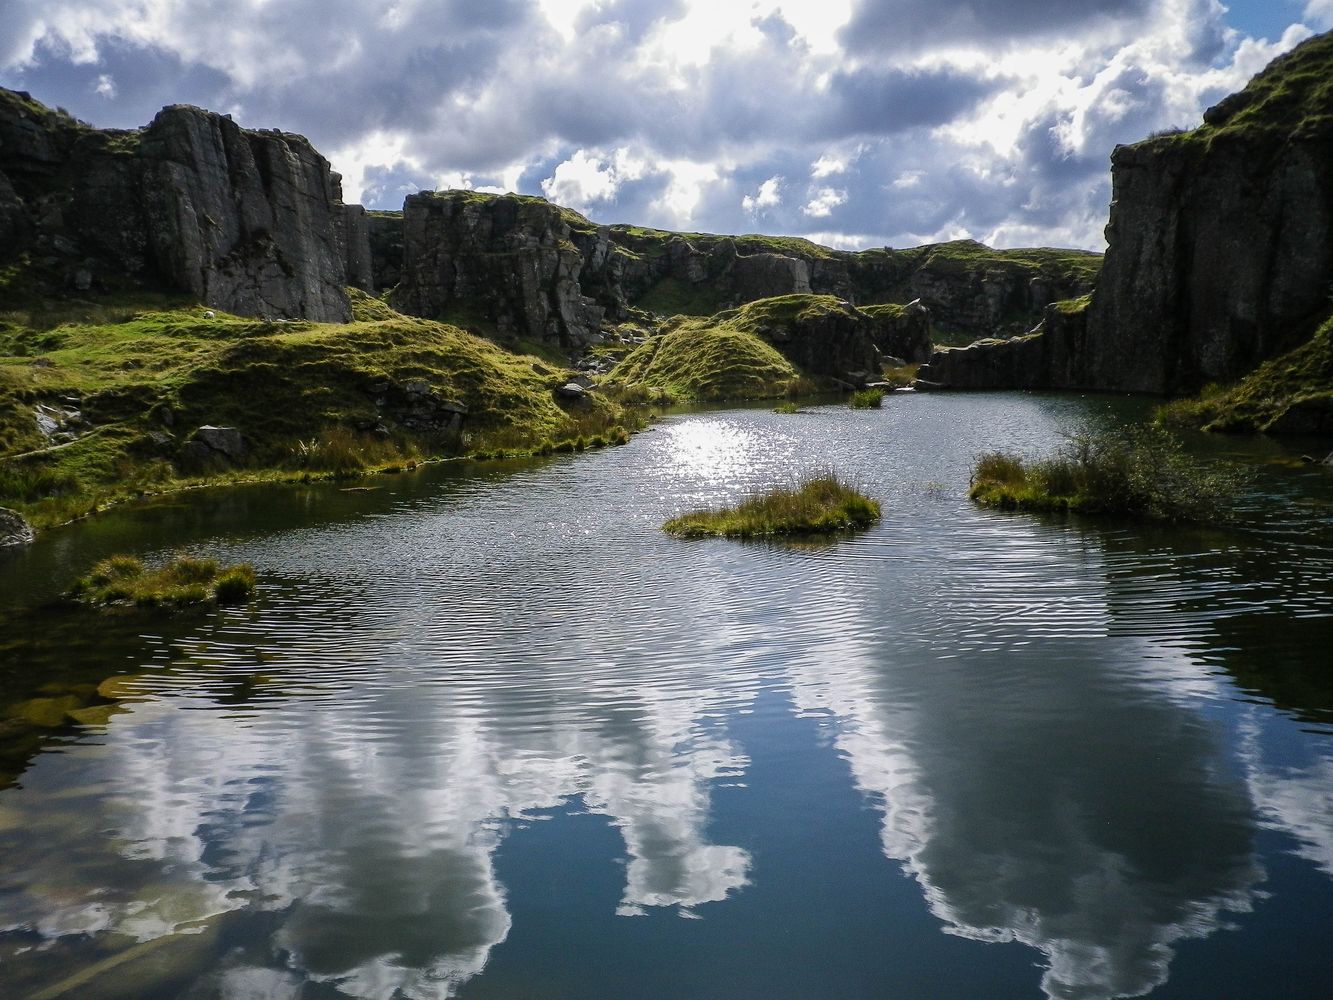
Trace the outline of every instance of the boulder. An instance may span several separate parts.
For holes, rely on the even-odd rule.
[[[0,549],[15,546],[21,546],[30,544],[34,541],[35,535],[34,530],[24,517],[17,512],[7,508],[0,507]]]
[[[243,436],[237,428],[205,425],[196,429],[183,447],[182,452],[191,458],[229,465],[237,464],[245,458],[247,450]]]

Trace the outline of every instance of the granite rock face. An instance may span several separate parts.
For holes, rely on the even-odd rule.
[[[404,207],[402,277],[393,304],[406,312],[433,318],[454,318],[462,310],[494,324],[500,337],[557,341],[571,346],[589,343],[599,330],[605,309],[583,294],[580,282],[585,263],[584,251],[572,241],[570,227],[558,207],[537,199],[506,197],[488,199],[457,191],[450,198],[424,193],[408,196]],[[588,255],[596,258],[598,239],[594,239]]]
[[[871,319],[871,337],[883,353],[900,359],[910,364],[923,363],[930,358],[932,351],[930,333],[931,313],[918,298],[904,306],[889,304],[865,306],[861,311]]]
[[[800,295],[789,298],[771,298],[774,306],[790,303],[796,308],[775,308],[754,325],[754,333],[772,345],[800,370],[808,375],[829,377],[857,384],[879,377],[880,351],[872,335],[879,327],[872,319],[846,301],[827,296]],[[764,313],[753,313],[757,318]]]
[[[754,301],[792,294],[832,295],[856,305],[921,301],[925,316],[954,333],[961,331],[979,336],[1030,329],[1048,303],[1088,292],[1100,261],[1097,255],[1071,251],[995,251],[969,240],[899,252],[885,249],[855,253],[832,250],[798,239],[675,233],[624,226],[598,226],[573,212],[532,197],[446,190],[409,196],[402,219],[380,214],[371,220],[375,289],[393,288],[396,308],[425,317],[473,319],[492,325],[501,337],[541,339],[577,349],[597,340],[604,325],[627,319],[636,308],[659,314],[706,315]],[[929,350],[913,340],[893,353],[917,358]]]
[[[1315,126],[1281,130],[1210,125],[1187,137],[1165,137],[1116,150],[1112,158],[1113,195],[1106,262],[1090,316],[1091,368],[1100,387],[1160,393],[1196,390],[1207,383],[1231,381],[1308,337],[1330,310],[1329,289],[1333,282],[1333,118],[1325,114]],[[1307,44],[1328,49],[1333,64],[1333,38],[1326,35]],[[1279,59],[1266,73],[1281,73],[1285,59]]]
[[[1330,312],[1329,288],[1333,286],[1333,60],[1333,33],[1309,40],[1265,69],[1244,89],[1208,111],[1200,128],[1117,148],[1112,155],[1112,200],[1103,268],[1084,321],[1073,314],[1046,317],[1041,335],[936,354],[920,378],[958,388],[1073,388],[1166,394],[1196,391],[1210,382],[1231,382],[1308,339]],[[1304,423],[1318,423],[1323,417],[1305,416]]]
[[[368,232],[361,209],[342,204],[339,178],[304,137],[273,131],[247,131],[225,117],[183,105],[164,108],[147,128],[130,132],[95,129],[37,104],[24,94],[0,89],[0,230],[11,236],[0,249],[6,260],[25,254],[79,290],[122,286],[126,281],[187,292],[220,309],[241,314],[330,321],[351,319],[345,285],[371,286]]]
[[[1087,299],[1052,304],[1046,308],[1041,324],[1030,334],[1010,339],[986,338],[963,348],[942,348],[936,350],[918,372],[918,388],[992,389],[997,388],[1030,389],[1061,389],[1087,387],[1096,380],[1089,367]]]

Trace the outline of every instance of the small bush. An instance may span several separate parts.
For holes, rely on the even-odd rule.
[[[240,564],[229,568],[219,574],[213,585],[214,595],[219,604],[238,604],[247,601],[253,594],[256,588],[256,575],[253,567],[247,564]]]
[[[790,401],[782,403],[775,407],[773,412],[780,414],[794,414],[802,412],[799,404],[795,402]]]
[[[979,455],[968,496],[981,504],[997,508],[1137,515],[1172,521],[1198,521],[1222,517],[1248,480],[1243,471],[1233,466],[1206,466],[1186,456],[1179,441],[1161,426],[1128,426],[1107,431],[1080,430],[1068,435],[1066,444],[1051,456],[1030,461],[1009,453],[995,452]]]
[[[873,408],[877,409],[882,407],[883,393],[878,389],[867,389],[854,392],[849,402],[852,409],[858,409]]]
[[[868,526],[879,519],[881,511],[878,503],[830,474],[809,478],[795,488],[778,488],[745,501],[733,508],[694,511],[669,520],[664,526],[666,532],[684,537],[722,536],[743,538],[769,535],[834,533]]]

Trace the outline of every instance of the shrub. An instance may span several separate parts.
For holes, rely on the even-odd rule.
[[[865,389],[853,393],[850,400],[850,405],[852,409],[881,408],[884,394],[878,389]]]
[[[1232,501],[1247,483],[1247,476],[1235,466],[1203,465],[1185,454],[1179,440],[1160,426],[1140,425],[1102,431],[1080,430],[1067,435],[1066,442],[1054,455],[1030,461],[1010,453],[996,452],[979,455],[968,495],[982,505],[1013,509],[1129,514],[1174,521],[1198,521],[1225,516]]]
[[[253,567],[247,564],[239,564],[231,567],[219,574],[213,585],[214,595],[219,604],[238,604],[250,599],[256,588],[256,575]]]

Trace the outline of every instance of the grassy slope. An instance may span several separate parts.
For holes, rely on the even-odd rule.
[[[676,318],[661,335],[636,348],[612,371],[612,380],[627,385],[654,385],[667,389],[676,397],[704,400],[760,398],[778,396],[805,386],[801,374],[782,354],[763,339],[761,332],[776,327],[812,319],[825,311],[845,308],[834,296],[790,295],[759,300],[704,318]]]
[[[571,412],[558,404],[554,390],[570,375],[444,324],[406,317],[362,296],[355,307],[363,318],[347,324],[260,321],[219,314],[209,319],[198,305],[166,311],[102,310],[89,322],[65,322],[45,330],[19,311],[0,315],[0,504],[25,511],[38,525],[56,523],[123,496],[195,480],[172,467],[178,443],[204,423],[237,427],[247,440],[252,456],[241,475],[300,471],[299,446],[331,428],[345,429],[380,419],[368,386],[387,380],[425,379],[438,396],[466,403],[476,451],[489,447],[525,449],[609,427],[619,416],[619,408],[594,396],[589,408]],[[72,444],[19,459],[18,454],[45,447],[32,413],[37,402],[54,402],[75,397],[96,428]],[[399,428],[390,443],[366,441],[369,464],[402,464],[403,458],[444,453],[459,446]]]
[[[1302,347],[1264,363],[1234,386],[1227,388],[1211,387],[1198,397],[1169,403],[1158,409],[1158,420],[1168,424],[1234,432],[1257,432],[1267,430],[1295,404],[1324,400],[1333,405],[1333,319],[1329,319]]]

